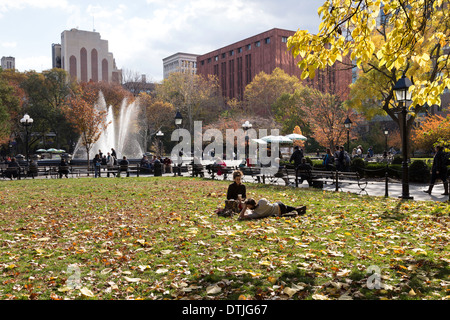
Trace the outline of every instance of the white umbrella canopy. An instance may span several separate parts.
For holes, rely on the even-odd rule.
[[[251,140],[259,144],[269,144],[267,142],[261,139],[253,139]]]
[[[268,143],[272,143],[276,142],[281,143],[292,143],[293,141],[287,137],[283,136],[267,136],[260,139],[263,140],[267,142]]]
[[[288,138],[292,140],[299,140],[306,141],[307,139],[306,137],[300,134],[298,134],[292,133],[294,134],[290,134],[286,136]]]

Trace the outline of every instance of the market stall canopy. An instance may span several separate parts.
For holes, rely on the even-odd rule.
[[[294,142],[290,139],[284,136],[267,136],[260,139],[265,141],[268,143],[276,143],[274,142],[283,143],[290,143]]]
[[[269,143],[261,139],[253,139],[251,140],[259,144],[266,144]]]
[[[286,136],[288,138],[292,140],[299,140],[306,141],[307,139],[306,137],[300,134],[298,134],[292,133],[294,134],[290,134]]]

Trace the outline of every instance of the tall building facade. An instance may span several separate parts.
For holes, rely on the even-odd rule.
[[[297,76],[300,80],[301,72],[297,65],[299,58],[294,59],[292,55],[287,49],[287,42],[289,37],[294,35],[295,31],[285,30],[276,28],[237,42],[198,57],[197,60],[197,74],[206,76],[211,75],[217,76],[223,92],[223,96],[230,98],[243,99],[245,87],[253,80],[255,76],[261,72],[268,74],[272,73],[275,68],[279,68],[291,76]],[[303,81],[305,85],[315,88],[321,91],[339,95],[344,98],[348,97],[349,91],[348,85],[352,83],[352,70],[338,62],[333,66],[329,67],[325,70],[318,70],[314,79],[306,79]]]
[[[61,37],[61,44],[52,44],[52,51],[53,67],[59,67],[67,71],[71,77],[81,82],[87,82],[91,81],[96,82],[103,81],[111,83],[122,83],[122,71],[117,68],[113,54],[109,52],[107,40],[103,40],[98,32],[83,31],[76,29],[72,29],[62,32]]]
[[[15,68],[15,58],[13,57],[2,57],[1,60],[1,67],[3,70],[12,69],[14,70]]]
[[[175,72],[197,74],[197,59],[198,55],[194,54],[184,53],[177,53],[175,54],[163,59],[164,79],[168,78],[170,74]]]

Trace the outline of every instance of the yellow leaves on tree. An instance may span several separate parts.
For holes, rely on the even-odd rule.
[[[313,35],[304,30],[300,30],[288,40],[288,48],[295,57],[303,57],[298,66],[303,70],[301,78],[314,77],[315,69],[322,69],[349,56],[353,65],[365,73],[374,72],[382,74],[385,78],[384,83],[373,83],[374,86],[385,86],[380,105],[394,120],[398,122],[397,116],[388,109],[393,103],[393,87],[403,73],[412,80],[413,85],[410,89],[413,99],[411,106],[417,111],[426,104],[431,105],[440,104],[440,97],[446,88],[450,88],[449,69],[450,63],[448,46],[450,42],[450,33],[448,29],[450,22],[450,6],[448,1],[402,0],[381,1],[377,0],[328,0],[317,10],[322,20],[318,33]],[[407,125],[411,127],[414,117]],[[366,95],[365,99],[372,99]]]
[[[302,148],[304,148],[305,144],[306,143],[302,140],[295,140],[294,142],[294,146],[298,146]],[[303,135],[301,128],[298,126],[296,126],[293,131],[294,134],[298,134]]]

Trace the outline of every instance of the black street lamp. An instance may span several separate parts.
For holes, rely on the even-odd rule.
[[[352,126],[352,122],[349,117],[348,115],[347,118],[344,123],[344,125],[347,130],[347,151],[350,155],[350,130]]]
[[[402,194],[400,198],[404,200],[413,199],[409,192],[409,173],[408,164],[407,127],[406,129],[407,123],[406,119],[408,111],[407,108],[407,102],[411,101],[411,93],[409,92],[409,88],[412,84],[410,80],[403,75],[401,79],[397,81],[393,89],[395,93],[396,99],[399,104],[400,112],[402,115],[402,151],[403,155],[402,172]]]
[[[164,133],[160,130],[157,134],[156,132],[157,139],[158,137],[158,142],[159,156],[162,156],[162,142],[161,140],[164,135]]]
[[[385,151],[387,154],[388,150],[388,138],[389,132],[386,128],[384,131],[385,139]]]
[[[246,164],[250,162],[248,162],[249,156],[249,140],[248,131],[251,127],[252,129],[252,124],[247,120],[242,126],[243,129],[245,133],[245,150]]]
[[[25,128],[26,132],[26,156],[27,166],[29,163],[29,129],[33,124],[34,120],[27,114],[25,114],[23,118],[20,121],[21,125]]]
[[[178,110],[176,114],[174,121],[175,119],[175,124],[177,127],[178,130],[182,124],[183,120],[183,118],[180,112]],[[177,169],[178,169],[178,176],[181,176],[182,157],[182,156],[180,153],[178,156],[180,160],[180,162]],[[176,172],[174,172],[174,176],[176,176]],[[180,152],[181,154],[181,151]]]
[[[183,118],[180,112],[178,110],[175,117],[175,123],[178,129],[182,124]]]

